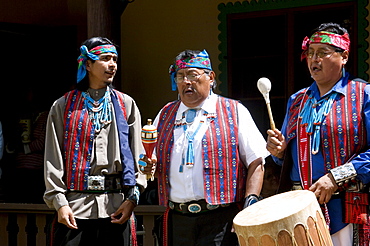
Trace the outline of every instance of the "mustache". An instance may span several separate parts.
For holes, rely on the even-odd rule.
[[[183,88],[183,93],[186,93],[188,91],[197,92],[197,89],[193,88],[195,87],[190,86],[188,88],[187,86],[184,90]]]

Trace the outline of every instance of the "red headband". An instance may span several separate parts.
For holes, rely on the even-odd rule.
[[[348,50],[349,52],[350,46],[350,41],[348,33],[341,35],[330,32],[322,31],[314,33],[309,39],[306,35],[302,43],[302,47],[303,51],[301,58],[302,59],[306,58],[306,52],[305,52],[308,48],[309,45],[313,43],[320,43],[327,44],[340,48],[344,50]]]

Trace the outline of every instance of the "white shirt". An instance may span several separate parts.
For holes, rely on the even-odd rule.
[[[174,145],[172,150],[169,176],[170,190],[169,199],[174,202],[178,203],[204,199],[203,158],[201,142],[204,135],[208,129],[209,123],[204,115],[205,110],[209,114],[216,114],[216,104],[218,95],[212,94],[199,106],[193,123],[187,127],[187,131],[194,132],[202,119],[204,122],[195,136],[193,141],[195,151],[194,164],[192,167],[183,166],[183,172],[179,172],[183,156],[187,149],[188,141],[183,127],[174,127]],[[239,142],[239,156],[241,161],[248,167],[249,164],[260,157],[264,158],[269,155],[266,149],[266,143],[262,135],[255,124],[247,108],[240,103],[237,108],[238,114],[238,121],[239,130],[238,134]],[[176,121],[181,121],[183,114],[189,108],[181,102],[176,115]],[[158,119],[161,112],[160,111],[153,124],[158,127]]]

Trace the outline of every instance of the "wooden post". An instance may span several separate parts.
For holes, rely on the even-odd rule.
[[[99,36],[106,37],[112,41],[119,46],[121,46],[121,22],[120,18],[125,8],[130,1],[126,0],[87,0],[87,32],[88,38]],[[115,80],[114,86],[119,90],[121,89],[121,72],[119,68],[117,72],[114,80]],[[120,57],[119,55],[118,66],[120,68]],[[117,51],[120,53],[120,50]]]

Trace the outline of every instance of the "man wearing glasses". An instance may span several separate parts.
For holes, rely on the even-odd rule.
[[[163,237],[168,239],[163,245],[238,245],[237,238],[232,231],[232,220],[241,209],[258,201],[262,186],[264,171],[263,165],[265,158],[268,154],[265,147],[265,141],[255,124],[249,112],[242,104],[237,101],[218,96],[211,91],[216,87],[215,74],[211,66],[210,58],[205,50],[201,51],[185,50],[178,55],[169,71],[173,90],[177,90],[179,94],[179,100],[169,103],[161,109],[154,122],[159,131],[156,153],[157,162],[156,173],[158,180],[159,203],[168,207],[164,217],[164,225]],[[151,172],[150,168],[155,160],[149,160],[145,158],[148,164],[144,172]]]
[[[287,108],[287,113],[281,130],[268,130],[267,147],[276,163],[283,165],[280,187],[280,192],[292,189],[290,180],[293,184],[293,189],[303,189],[313,191],[321,205],[330,230],[334,246],[349,245],[369,245],[368,189],[363,186],[370,182],[370,105],[369,100],[370,88],[365,81],[353,77],[344,68],[349,56],[350,40],[347,30],[334,23],[325,23],[316,28],[310,38],[304,38],[302,58],[306,59],[309,71],[314,81],[310,87],[301,90],[290,97]],[[302,156],[308,156],[308,158],[298,158]]]

